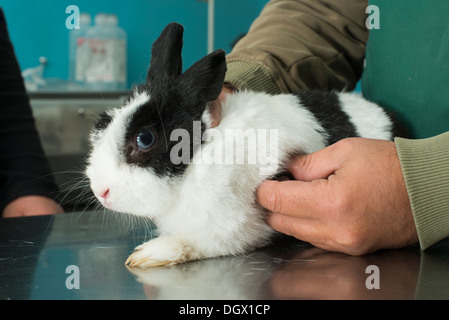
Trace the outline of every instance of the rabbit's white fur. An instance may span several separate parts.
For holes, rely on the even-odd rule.
[[[272,95],[243,91],[229,96],[223,103],[219,126],[212,128],[210,115],[207,107],[209,102],[217,99],[222,89],[226,71],[225,51],[218,50],[199,60],[183,73],[181,56],[183,27],[171,22],[152,45],[152,56],[145,84],[134,91],[133,96],[125,106],[111,111],[100,118],[91,137],[92,147],[86,172],[91,181],[92,190],[103,205],[113,210],[153,218],[161,235],[139,246],[126,262],[131,266],[143,267],[177,263],[197,259],[243,253],[267,243],[274,232],[265,222],[265,211],[255,202],[255,191],[263,180],[270,178],[284,169],[289,157],[301,153],[311,153],[348,136],[384,139],[392,139],[393,124],[388,115],[378,106],[354,95],[313,90],[290,94]],[[189,141],[179,148],[171,136],[179,131],[187,133]],[[190,153],[185,157],[181,156],[182,164],[171,156],[180,151]],[[229,151],[236,157],[228,163]],[[195,132],[199,132],[201,137],[195,137]]]
[[[98,199],[104,206],[115,211],[131,213],[140,216],[149,216],[157,219],[159,213],[163,213],[173,198],[173,185],[169,179],[161,180],[152,172],[151,168],[145,169],[127,164],[120,147],[124,145],[124,140],[127,123],[135,110],[150,99],[146,93],[139,93],[127,104],[120,108],[108,111],[114,119],[108,127],[99,133],[94,130],[91,137],[92,148],[88,162],[88,166],[85,174],[90,178],[91,188]],[[109,190],[107,201],[100,196],[105,190]]]
[[[393,123],[390,117],[386,116],[385,112],[382,108],[375,104],[362,98],[358,94],[342,93],[338,94],[340,104],[342,109],[348,116],[351,122],[354,126],[359,136],[366,138],[389,140],[393,139]]]
[[[92,189],[104,205],[113,210],[153,218],[158,226],[161,235],[136,248],[136,252],[127,260],[130,265],[142,267],[178,263],[190,260],[233,254],[239,254],[266,244],[274,231],[265,223],[264,210],[255,203],[255,191],[262,181],[277,173],[293,153],[312,153],[326,146],[325,132],[313,114],[301,105],[298,98],[293,95],[272,95],[250,92],[239,92],[228,97],[222,106],[221,122],[216,128],[207,128],[206,133],[212,136],[218,132],[225,138],[225,131],[230,129],[277,130],[279,168],[272,168],[272,172],[261,173],[260,164],[230,164],[216,163],[208,164],[203,160],[211,156],[209,151],[222,148],[223,140],[213,139],[204,141],[181,177],[158,177],[151,168],[144,168],[127,164],[119,148],[123,143],[124,132],[130,117],[137,108],[152,98],[146,93],[137,94],[127,105],[114,111],[112,123],[100,134],[92,139],[93,147],[86,173],[91,181]],[[341,106],[362,136],[383,139],[391,139],[392,123],[381,108],[355,95],[339,93]],[[207,108],[202,118],[206,124],[210,124],[210,115]],[[109,192],[106,203],[99,195],[107,188]]]

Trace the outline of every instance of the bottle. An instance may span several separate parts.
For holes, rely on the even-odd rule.
[[[107,16],[107,22],[111,33],[115,35],[116,43],[116,50],[114,51],[115,57],[114,55],[113,73],[115,81],[116,90],[127,90],[127,35],[124,29],[120,28],[118,24],[119,21],[117,15],[111,14]]]
[[[91,23],[91,18],[90,14],[86,13],[81,13],[80,18],[80,29],[72,29],[69,34],[69,81],[73,82],[84,83],[84,78],[82,72],[79,72],[77,77],[77,68],[79,68],[78,64],[84,59],[83,54],[85,55],[86,38],[87,32],[90,27]]]
[[[83,66],[85,81],[88,87],[93,90],[105,91],[118,90],[126,90],[127,86],[127,56],[126,52],[127,42],[127,36],[125,31],[118,26],[118,20],[117,15],[100,13],[95,16],[95,25],[87,31],[88,56],[87,56]]]

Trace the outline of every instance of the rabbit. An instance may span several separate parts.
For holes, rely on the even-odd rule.
[[[128,267],[143,268],[177,264],[189,261],[223,256],[244,254],[269,244],[276,233],[265,221],[266,211],[255,201],[255,193],[259,185],[265,180],[274,178],[285,169],[292,156],[314,152],[346,137],[360,137],[389,140],[394,137],[395,124],[390,116],[380,107],[355,94],[315,90],[306,90],[293,94],[272,95],[244,90],[229,95],[223,103],[220,123],[212,127],[210,104],[220,95],[227,69],[225,51],[216,50],[195,63],[183,73],[182,66],[183,26],[170,22],[153,44],[150,63],[145,83],[136,87],[122,107],[110,110],[101,115],[90,135],[91,149],[87,158],[86,172],[92,191],[104,207],[114,211],[150,218],[157,226],[158,236],[136,247],[125,263]]]

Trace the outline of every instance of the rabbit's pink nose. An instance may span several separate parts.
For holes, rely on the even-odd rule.
[[[100,197],[104,199],[105,199],[107,198],[109,193],[109,189],[106,189],[106,190],[101,193],[100,192]]]

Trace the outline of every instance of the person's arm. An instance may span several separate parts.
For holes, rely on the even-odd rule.
[[[381,249],[402,247],[416,243],[418,238],[403,176],[395,145],[392,141],[352,138],[342,140],[328,147],[311,154],[295,158],[289,169],[296,181],[265,181],[257,191],[258,202],[270,211],[267,221],[275,230],[288,234],[326,250],[342,252],[355,255],[367,254]]]
[[[400,138],[396,138],[395,141],[409,198],[413,212],[414,218],[418,233],[420,245],[423,250],[429,247],[439,241],[449,236],[449,132],[428,139],[412,140]]]
[[[364,24],[367,1],[271,1],[252,26],[247,36],[241,40],[227,58],[228,64],[227,83],[238,89],[247,89],[272,93],[286,93],[308,88],[351,89],[361,74],[368,31]],[[416,242],[418,233],[421,246],[423,250],[440,239],[449,236],[448,180],[449,165],[447,161],[448,143],[442,136],[430,141],[419,141],[396,139],[396,144],[383,142],[382,152],[393,152],[397,155],[394,171],[378,168],[387,180],[392,176],[403,177],[399,188],[393,184],[387,192],[403,195],[409,193],[408,198],[401,196],[397,203],[389,209],[388,214],[397,217],[394,206],[403,208],[400,215],[403,219],[385,230],[385,226],[377,225],[379,233],[390,240],[388,244],[377,237],[370,243],[364,243],[364,248],[354,247],[369,236],[369,229],[350,233],[352,245],[343,249],[341,243],[329,249],[358,253],[371,251],[381,247],[395,247]],[[277,230],[313,242],[311,238],[294,227],[296,218],[304,218],[300,212],[298,216],[285,211],[285,207],[295,206],[300,209],[316,199],[329,196],[330,184],[324,187],[327,177],[322,177],[315,183],[323,187],[321,196],[317,196],[316,189],[307,197],[299,194],[296,198],[288,196],[290,188],[278,189],[283,183],[269,181],[259,188],[258,201],[268,209],[277,213],[270,215],[269,223]],[[362,165],[361,156],[363,145],[358,143],[352,149],[353,159],[345,164],[349,166]],[[359,191],[354,194],[353,200],[367,189],[374,189],[378,182],[370,180],[372,184],[362,184]],[[323,205],[333,205],[342,192],[336,192],[331,199],[319,201]],[[358,221],[360,228],[365,228],[372,215]],[[342,179],[335,182],[355,183],[360,177],[351,181],[346,174]],[[323,165],[330,160],[327,153],[319,153]],[[320,233],[319,237],[331,239],[339,234]],[[347,224],[338,225],[334,232],[347,230]],[[337,144],[341,153],[349,152],[344,144]],[[333,223],[332,216],[322,214],[321,218]],[[368,212],[375,212],[376,202],[370,201],[375,204]],[[352,218],[360,216],[360,212],[353,212]],[[313,207],[311,212],[317,213],[317,207]],[[318,232],[317,227],[308,230]],[[367,173],[362,169],[361,174]]]
[[[227,57],[228,70],[224,81],[239,89],[247,89],[272,93],[286,93],[308,88],[345,89],[352,89],[361,75],[368,32],[365,24],[367,1],[355,0],[272,0],[265,7],[259,17],[255,20],[246,36],[239,41]]]
[[[5,216],[22,216],[31,214],[44,213],[50,214],[62,211],[53,200],[57,189],[50,168],[42,147],[35,125],[28,97],[26,93],[20,70],[8,33],[3,12],[0,8],[0,137],[0,213]]]

